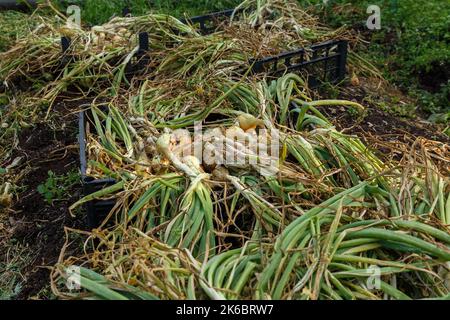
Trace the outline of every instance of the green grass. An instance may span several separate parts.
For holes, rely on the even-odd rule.
[[[152,11],[168,14],[177,17],[192,16],[233,8],[242,1],[236,0],[221,0],[217,1],[209,0],[155,0],[151,1],[145,0],[134,0],[129,2],[129,9],[133,15],[140,15]],[[80,5],[81,9],[82,20],[84,23],[92,25],[104,23],[114,16],[121,15],[127,1],[119,0],[111,0],[107,1],[101,0],[91,0],[89,1],[77,0],[68,1],[62,0],[57,1],[62,9],[68,4]]]
[[[450,111],[450,44],[450,1],[409,0],[329,0],[328,5],[324,6],[323,2],[318,0],[300,0],[300,2],[314,5],[325,23],[337,28],[343,25],[355,27],[362,31],[369,36],[370,44],[360,53],[377,64],[384,72],[385,77],[398,85],[411,96],[417,98],[421,111],[430,114],[441,114],[437,117],[433,115],[433,119],[447,119]],[[369,15],[366,11],[368,5],[378,5],[381,10],[381,30],[369,32],[365,25]]]

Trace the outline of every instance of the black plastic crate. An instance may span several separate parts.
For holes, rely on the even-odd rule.
[[[253,65],[252,73],[265,73],[270,77],[276,78],[287,72],[295,72],[308,75],[308,79],[310,87],[317,87],[323,82],[328,82],[335,83],[343,80],[346,72],[347,41],[328,41],[310,47],[280,54],[276,56],[250,61]],[[90,121],[85,111],[79,114],[79,135],[80,157],[81,170],[83,186],[83,194],[87,195],[117,183],[114,179],[95,179],[86,175],[87,164],[86,153],[86,123]],[[85,204],[87,215],[87,224],[89,228],[95,228],[99,226],[114,206],[116,201],[114,200],[93,200]]]
[[[332,40],[312,45],[308,47],[282,53],[276,56],[259,59],[254,59],[250,61],[253,73],[265,73],[269,76],[276,78],[285,73],[290,72],[300,73],[308,78],[309,87],[314,88],[325,82],[332,83],[336,83],[342,81],[345,77],[348,46],[348,42],[344,40]],[[181,19],[182,22],[196,26],[202,34],[208,34],[217,31],[223,22],[230,18],[234,14],[238,17],[243,10],[231,9],[185,19]],[[148,64],[149,40],[149,36],[147,32],[142,32],[138,34],[139,44],[139,50],[128,64],[125,71],[127,76],[131,77],[136,74],[145,69]],[[70,61],[71,57],[67,52],[71,43],[71,39],[67,37],[61,37],[62,54],[61,63],[63,66]]]
[[[86,138],[86,124],[89,120],[85,111],[79,112],[79,134],[78,136],[79,144],[80,164],[83,189],[83,195],[85,196],[101,190],[116,183],[115,179],[106,178],[108,179],[96,179],[87,175],[86,173],[87,169]],[[91,201],[90,201],[85,204],[87,224],[88,228],[92,229],[98,227],[110,212],[114,206],[116,202],[114,199],[106,200],[100,200],[96,199]]]
[[[195,27],[199,30],[201,34],[208,34],[216,32],[221,25],[225,22],[230,20],[234,13],[236,18],[243,11],[239,9],[238,10],[234,9],[229,9],[223,11],[215,12],[208,14],[184,19],[180,19],[180,21],[186,24],[187,23]]]
[[[348,46],[348,42],[344,40],[332,40],[321,43],[312,45],[308,47],[283,53],[276,56],[250,61],[252,65],[252,73],[257,74],[264,73],[271,77],[276,78],[286,73],[291,72],[298,73],[307,76],[309,87],[316,88],[325,82],[330,83],[337,83],[341,81],[345,78]]]
[[[280,54],[276,56],[251,60],[253,74],[265,73],[270,77],[276,78],[288,72],[298,73],[307,76],[310,88],[315,88],[324,82],[335,83],[342,81],[345,77],[346,71],[347,50],[348,44],[345,40],[332,40],[296,50]],[[79,114],[79,137],[81,170],[84,196],[93,193],[116,183],[115,179],[95,179],[86,175],[87,162],[86,155],[86,123],[90,121],[85,111]],[[85,204],[87,212],[87,223],[89,228],[95,228],[100,225],[117,202],[112,200],[93,200]],[[208,15],[189,18],[189,23],[198,25],[203,34],[216,31],[224,19],[230,18],[235,10],[230,10],[213,13]],[[132,74],[138,72],[146,67],[147,63],[148,41],[148,33],[142,31],[139,35],[140,49],[136,56],[135,63],[130,65],[127,69],[127,73]],[[62,63],[67,63],[69,57],[66,52],[70,45],[70,39],[62,39],[63,58]]]

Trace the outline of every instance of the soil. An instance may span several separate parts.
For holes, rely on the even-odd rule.
[[[389,106],[395,104],[392,100],[396,100],[405,103],[414,104],[409,97],[404,95],[401,91],[385,84],[380,85],[377,80],[361,78],[360,85],[356,86],[348,83],[341,91],[337,99],[342,99],[357,102],[367,108],[362,116],[351,113],[347,107],[323,107],[319,110],[333,122],[338,130],[343,130],[347,133],[359,135],[362,139],[371,136],[375,136],[381,140],[390,141],[396,140],[407,143],[420,137],[448,144],[450,140],[448,136],[442,133],[438,126],[418,118],[402,118],[380,109],[379,104],[383,103]]]
[[[395,141],[408,142],[408,138],[415,139],[421,137],[431,140],[446,143],[450,143],[450,138],[439,132],[435,126],[429,123],[416,120],[412,123],[413,120],[402,119],[392,115],[377,108],[368,106],[366,113],[362,118],[357,116],[350,114],[345,107],[328,107],[320,109],[323,114],[333,122],[338,130],[344,130],[344,133],[355,134],[363,138],[370,136],[375,136],[386,141]]]
[[[49,283],[50,266],[56,263],[65,240],[64,226],[79,229],[83,228],[85,222],[79,217],[73,218],[69,213],[68,207],[80,197],[81,185],[76,185],[67,190],[71,197],[60,201],[56,201],[51,205],[46,202],[41,194],[37,193],[37,186],[47,181],[49,169],[57,175],[63,175],[79,167],[77,143],[77,119],[76,114],[71,113],[66,105],[59,103],[55,108],[56,116],[59,124],[57,128],[51,128],[45,123],[38,124],[32,128],[23,130],[20,134],[18,147],[13,153],[11,159],[21,156],[25,157],[26,162],[19,170],[27,170],[21,181],[25,188],[12,208],[15,212],[9,217],[12,229],[12,238],[28,247],[36,256],[32,263],[23,270],[24,282],[21,290],[18,299],[28,299],[40,293]]]
[[[440,91],[442,85],[446,83],[450,78],[450,63],[439,63],[435,62],[429,66],[429,70],[420,70],[417,72],[419,81],[422,88],[430,92],[435,93]]]
[[[443,174],[450,174],[450,168],[447,161],[450,148],[450,137],[442,133],[442,129],[437,126],[418,117],[414,118],[402,118],[379,108],[379,102],[385,102],[389,106],[390,99],[412,102],[399,91],[391,87],[374,90],[363,85],[354,87],[349,83],[336,98],[357,102],[366,107],[362,115],[356,112],[349,112],[349,108],[341,106],[328,106],[319,108],[322,113],[332,122],[339,131],[357,136],[376,153],[379,158],[385,161],[395,160],[400,161],[406,153],[410,153],[413,146],[416,148],[422,144],[415,144],[419,138],[425,138],[428,145],[433,144],[433,160]],[[378,92],[379,96],[374,96],[372,92]]]

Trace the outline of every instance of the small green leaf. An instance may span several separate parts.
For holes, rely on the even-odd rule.
[[[47,189],[43,186],[45,185],[40,184],[42,185],[38,185],[37,190],[40,194],[44,194],[46,190]]]

